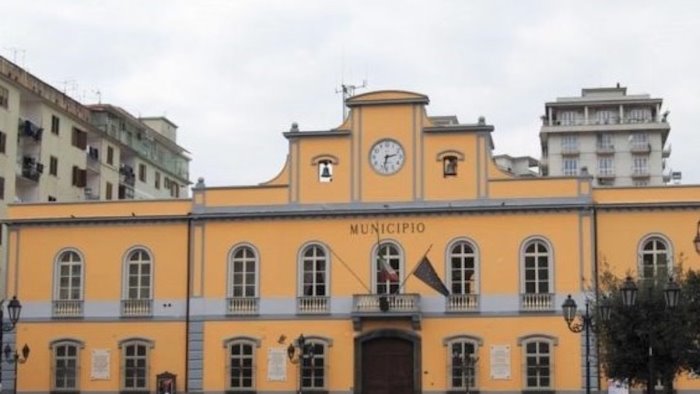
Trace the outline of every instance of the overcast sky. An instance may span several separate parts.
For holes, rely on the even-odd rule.
[[[430,96],[429,115],[457,115],[462,123],[475,123],[480,115],[494,126],[495,153],[539,157],[539,129],[545,101],[580,94],[581,87],[626,86],[629,94],[646,93],[664,99],[664,108],[670,110],[672,156],[669,163],[673,170],[683,171],[683,183],[699,183],[700,113],[700,1],[360,1],[287,1],[0,0],[0,54],[86,104],[97,102],[96,90],[100,90],[102,102],[120,106],[138,116],[165,115],[179,126],[178,143],[192,153],[191,181],[204,176],[208,186],[259,184],[275,176],[283,166],[289,146],[281,134],[297,121],[302,130],[325,130],[339,126],[342,115],[341,96],[335,92],[342,83],[359,85],[366,79],[369,86],[356,93],[385,89],[416,91]]]

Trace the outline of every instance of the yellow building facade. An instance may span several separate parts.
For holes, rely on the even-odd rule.
[[[33,349],[27,362],[19,367],[18,392],[228,392],[429,393],[477,391],[507,393],[529,391],[584,392],[584,349],[581,335],[571,334],[561,316],[561,304],[569,293],[581,304],[594,294],[597,272],[605,261],[617,275],[667,269],[682,262],[686,268],[700,266],[692,241],[700,213],[700,186],[592,189],[590,177],[518,178],[500,170],[492,161],[493,127],[482,122],[466,124],[427,115],[428,96],[404,91],[378,91],[349,98],[350,114],[340,127],[322,131],[300,131],[295,124],[288,133],[289,151],[286,167],[273,180],[256,186],[207,188],[202,180],[193,188],[192,199],[12,205],[9,210],[7,295],[17,295],[23,306],[21,321],[8,339],[19,347],[26,343]],[[426,256],[450,294],[442,295],[413,273]],[[700,391],[700,382],[684,376],[675,383],[679,390]],[[592,385],[605,387],[594,363]]]

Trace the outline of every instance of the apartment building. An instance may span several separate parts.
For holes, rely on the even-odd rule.
[[[542,176],[569,176],[587,173],[594,176],[594,185],[598,187],[615,186],[656,186],[680,180],[681,173],[668,170],[666,162],[672,150],[666,144],[670,128],[667,118],[669,112],[662,112],[662,99],[651,97],[647,94],[627,95],[627,87],[583,88],[581,97],[564,97],[545,103],[545,113],[540,133],[541,150],[540,169]]]
[[[343,393],[441,394],[463,392],[502,393],[585,393],[587,359],[581,336],[568,331],[560,306],[570,293],[581,305],[593,295],[603,255],[616,274],[643,278],[651,272],[679,266],[700,268],[693,240],[700,211],[700,186],[621,187],[595,188],[591,176],[553,177],[517,176],[532,164],[530,159],[509,158],[504,164],[522,162],[522,169],[502,170],[492,155],[494,127],[483,122],[462,125],[455,117],[427,117],[428,96],[405,91],[377,91],[348,98],[349,116],[340,126],[324,130],[303,131],[296,125],[283,134],[290,146],[286,164],[276,178],[257,185],[208,188],[202,179],[187,199],[18,204],[10,207],[8,294],[17,296],[24,306],[15,336],[5,338],[19,347],[29,343],[33,350],[18,379],[19,392]],[[674,383],[679,393],[698,393],[700,381],[683,374]],[[606,384],[593,357],[591,385],[596,391]]]

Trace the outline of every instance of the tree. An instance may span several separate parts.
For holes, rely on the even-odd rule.
[[[691,270],[685,271],[679,269],[675,274],[675,280],[681,286],[680,301],[678,307],[671,309],[667,308],[664,297],[664,290],[669,280],[669,275],[663,275],[638,281],[638,295],[635,307],[623,307],[620,289],[624,280],[616,277],[607,269],[601,274],[600,291],[607,299],[600,298],[599,303],[608,302],[611,308],[610,320],[599,325],[598,338],[601,350],[600,355],[601,363],[608,377],[618,380],[626,380],[632,385],[647,385],[647,392],[652,392],[657,379],[661,381],[667,393],[673,392],[673,379],[681,373],[700,370],[700,272]]]

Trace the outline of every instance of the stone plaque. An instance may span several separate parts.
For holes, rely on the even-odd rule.
[[[490,378],[496,380],[507,380],[511,378],[511,350],[509,345],[492,345],[490,348]]]
[[[95,349],[92,351],[91,364],[91,369],[90,378],[93,380],[110,380],[110,350],[106,349]]]
[[[285,348],[278,348],[269,348],[268,351],[267,374],[267,381],[286,381],[287,369],[287,352]]]

